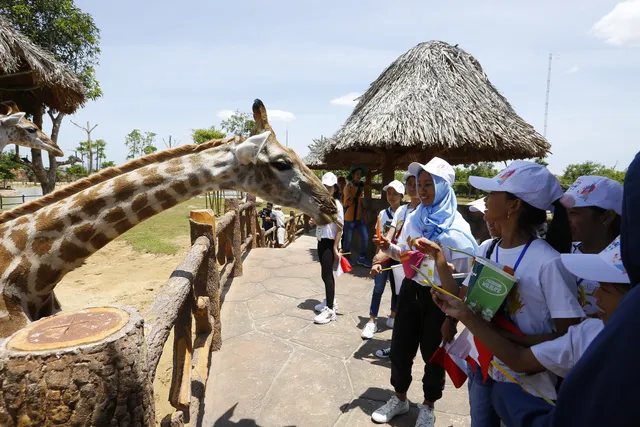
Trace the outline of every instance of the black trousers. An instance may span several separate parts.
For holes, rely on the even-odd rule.
[[[404,278],[398,299],[396,316],[392,336],[390,359],[392,364],[391,375],[391,383],[397,393],[406,393],[412,381],[412,368],[413,362],[419,347],[425,366],[422,381],[425,400],[433,402],[441,398],[445,383],[445,372],[443,367],[437,364],[428,362],[442,341],[441,328],[446,316],[432,301],[429,287],[424,287],[412,280]]]
[[[333,271],[334,259],[334,246],[335,240],[323,238],[318,243],[318,255],[321,266],[321,276],[325,285],[326,299],[327,306],[332,309],[335,296],[335,283]]]

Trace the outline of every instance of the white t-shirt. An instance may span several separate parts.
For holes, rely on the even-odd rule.
[[[271,215],[272,221],[275,221],[277,227],[284,227],[285,225],[285,213],[280,210],[273,210]]]
[[[554,329],[553,319],[564,318],[584,318],[584,313],[577,299],[577,286],[575,278],[563,265],[559,253],[543,239],[537,239],[532,242],[514,274],[520,280],[507,298],[507,312],[509,317],[525,335],[531,335],[552,333]],[[530,375],[517,375],[503,364],[497,357],[493,359],[524,384],[531,383],[547,397],[554,400],[557,396],[555,388],[556,378],[552,373],[546,372]],[[490,259],[502,265],[514,267],[525,245],[509,249],[500,249],[499,244],[494,249]],[[492,366],[489,372],[496,381],[510,382],[505,376]],[[478,254],[484,257],[491,243],[487,241],[480,246]],[[532,394],[537,395],[532,389],[526,389]]]
[[[316,226],[316,236],[318,240],[325,239],[330,239],[335,240],[337,233],[337,223],[333,222],[322,226]],[[342,205],[339,200],[336,199],[335,201],[337,209],[337,222],[342,228],[344,224],[344,214]]]
[[[394,227],[396,230],[396,232],[403,227],[404,222],[406,218],[410,213],[414,211],[416,207],[409,208],[409,204],[404,204],[399,207],[394,214],[393,221],[392,219],[391,227]]]
[[[588,280],[576,277],[578,288],[578,300],[587,316],[593,316],[599,314],[599,308],[597,305],[597,301],[594,295],[595,291],[599,288],[600,284],[596,281]],[[574,242],[572,252],[574,254],[582,254],[579,242]]]
[[[414,249],[409,246],[409,242],[413,239],[422,236],[409,236],[411,227],[408,227],[403,224],[401,232],[396,245],[392,244],[387,252],[387,254],[398,261],[400,260],[400,253]],[[469,273],[471,265],[470,258],[467,256],[458,252],[454,252],[445,246],[442,250],[446,260],[454,265],[456,272],[461,273]],[[417,216],[419,210],[415,209],[406,215],[406,222],[418,220],[420,216]],[[441,284],[436,270],[433,274],[435,284]],[[401,212],[399,208],[397,212]],[[399,213],[397,216],[400,217]]]
[[[566,334],[554,340],[535,345],[530,348],[536,358],[545,368],[561,377],[565,377],[584,353],[589,345],[604,328],[604,323],[599,319],[595,319],[589,318],[577,325],[570,326]]]
[[[380,228],[380,234],[385,237],[392,225],[395,214],[391,207],[381,210],[378,215]],[[395,211],[397,212],[400,208]]]

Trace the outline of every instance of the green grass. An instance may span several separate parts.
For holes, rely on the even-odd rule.
[[[177,253],[182,248],[175,242],[176,238],[183,236],[189,236],[190,232],[189,227],[189,212],[193,209],[201,209],[205,207],[205,198],[194,198],[154,216],[143,222],[119,237],[132,245],[137,252],[172,255]]]

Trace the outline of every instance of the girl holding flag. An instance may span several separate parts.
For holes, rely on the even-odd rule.
[[[394,260],[390,260],[385,256],[383,260],[378,256],[374,257],[373,265],[370,271],[370,275],[374,277],[374,289],[372,295],[370,307],[370,319],[364,327],[361,336],[364,339],[371,339],[378,330],[376,322],[383,293],[388,279],[391,285],[392,296],[391,299],[391,313],[387,319],[386,326],[393,329],[397,299],[395,288],[396,286],[391,268],[399,263]],[[394,236],[393,222],[395,215],[400,209],[400,205],[405,192],[405,187],[399,180],[394,180],[382,188],[385,193],[389,207],[379,212],[378,216],[376,233],[380,235],[386,235],[391,238]],[[383,272],[383,264],[385,268]]]
[[[501,330],[501,335],[522,346],[529,347],[554,339],[565,334],[570,326],[578,323],[584,314],[577,300],[577,281],[562,264],[560,253],[568,253],[571,249],[571,238],[567,212],[561,201],[563,194],[557,178],[543,166],[532,162],[515,161],[493,178],[470,177],[470,182],[475,188],[489,193],[486,202],[485,220],[497,224],[501,231],[501,239],[491,254],[487,253],[490,245],[483,245],[477,253],[513,270],[518,282],[506,298],[506,316],[513,324],[501,323],[514,331]],[[500,419],[492,407],[491,394],[494,381],[509,382],[509,376],[518,378],[515,372],[508,373],[508,368],[497,358],[492,359],[501,367],[487,366],[486,357],[477,356],[481,369],[477,369],[469,386],[469,393],[472,427],[500,427]],[[546,371],[519,379],[531,394],[552,400],[556,398],[556,375]],[[477,345],[461,345],[466,342],[476,343],[469,331],[465,330],[449,349],[450,354],[463,359],[473,355],[473,347],[480,352]],[[553,219],[548,229],[546,239],[536,238],[536,232],[545,220],[547,209],[554,209]],[[446,290],[455,293],[450,280],[443,280]],[[426,248],[431,242],[420,242],[421,250],[430,251]],[[453,348],[465,348],[467,353],[457,352]],[[490,378],[484,378],[487,370]],[[466,294],[465,285],[461,293]]]
[[[325,285],[326,299],[320,308],[320,312],[313,321],[317,324],[326,324],[337,319],[336,312],[337,306],[335,299],[335,282],[333,269],[334,263],[340,260],[339,247],[344,222],[343,209],[339,199],[339,190],[337,184],[337,176],[331,172],[327,172],[322,178],[322,183],[330,193],[334,196],[337,209],[337,222],[315,227],[318,241],[318,257],[320,261],[322,278]]]
[[[445,381],[443,367],[428,361],[442,341],[451,341],[455,333],[455,324],[440,311],[431,298],[429,288],[418,283],[412,265],[425,271],[424,255],[414,250],[416,240],[424,237],[439,242],[445,248],[447,260],[459,272],[469,272],[470,257],[447,249],[451,247],[475,254],[477,245],[466,222],[458,212],[456,197],[452,187],[455,177],[454,169],[445,161],[436,157],[426,164],[412,163],[408,170],[417,180],[417,191],[422,203],[408,216],[396,245],[384,236],[374,241],[387,255],[402,262],[406,277],[403,281],[398,298],[397,310],[393,332],[390,358],[392,365],[391,380],[395,393],[386,404],[372,414],[372,421],[379,423],[389,422],[395,416],[410,411],[406,393],[412,380],[411,373],[413,362],[419,347],[425,364],[425,372],[423,378],[424,402],[418,405],[419,413],[416,426],[431,427],[435,425],[434,402],[442,397]]]

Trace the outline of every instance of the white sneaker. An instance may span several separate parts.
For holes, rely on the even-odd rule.
[[[390,348],[381,349],[376,351],[375,355],[380,358],[389,358],[390,352],[391,352],[391,348],[389,347]]]
[[[387,423],[393,419],[397,415],[406,414],[410,409],[408,400],[401,401],[397,396],[393,395],[386,404],[374,412],[371,417],[372,420],[377,423]]]
[[[364,339],[372,339],[374,334],[377,332],[377,327],[376,322],[373,322],[369,321],[365,326],[363,329],[361,336]]]
[[[434,408],[422,404],[418,404],[419,414],[416,422],[415,427],[435,427],[435,415]]]
[[[325,307],[321,313],[315,317],[314,322],[314,323],[319,324],[326,324],[332,321],[336,321],[337,319],[336,313],[335,310]]]
[[[393,329],[394,325],[395,319],[394,317],[388,317],[386,322],[386,326],[391,329]]]
[[[326,299],[323,299],[322,303],[317,304],[314,308],[315,311],[318,312],[322,312],[326,306]],[[338,308],[337,300],[335,297],[334,299],[333,309],[337,314]]]

